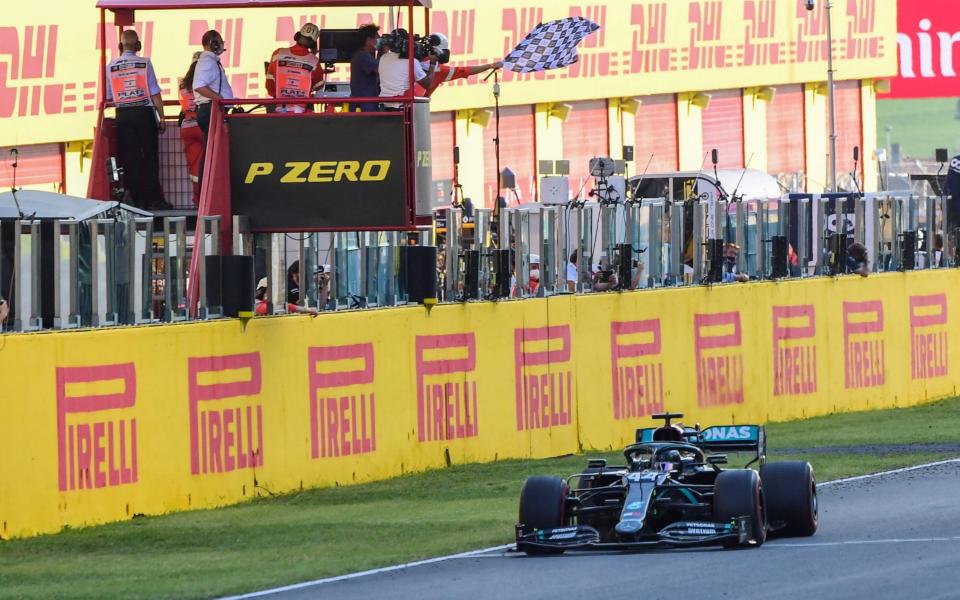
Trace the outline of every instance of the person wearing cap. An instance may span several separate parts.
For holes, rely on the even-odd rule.
[[[448,64],[450,57],[450,46],[449,39],[443,33],[433,33],[430,38],[435,42],[435,53],[437,57],[437,64],[435,74],[427,86],[418,84],[416,88],[416,96],[430,97],[443,83],[459,79],[463,79],[483,73],[489,70],[495,70],[503,67],[502,61],[474,66],[456,67]]]
[[[275,99],[293,99],[304,100],[310,98],[315,88],[323,81],[325,71],[319,67],[319,58],[317,54],[320,34],[319,28],[314,23],[307,23],[294,35],[295,44],[288,48],[279,48],[273,52],[267,69],[266,80],[266,87],[269,94]],[[304,113],[307,108],[305,104],[277,105],[276,113]]]
[[[268,282],[266,277],[259,279],[256,291],[254,313],[258,316],[264,316],[268,314]],[[319,311],[317,308],[301,306],[295,303],[287,301],[287,312],[291,314],[309,314],[313,316],[317,315]],[[319,305],[321,308],[325,306],[327,302],[329,294],[329,278],[319,277],[320,292]]]
[[[530,254],[529,281],[530,292],[532,295],[537,293],[540,281],[540,257],[536,254]]]
[[[200,128],[197,119],[197,110],[193,88],[193,84],[196,68],[201,52],[197,51],[193,55],[191,64],[179,85],[179,99],[181,110],[179,119],[180,133],[189,174],[193,188],[193,203],[198,206],[200,193],[199,176],[200,163],[203,153],[203,133]]]
[[[116,124],[118,156],[126,178],[126,187],[132,198],[132,203],[139,208],[154,209],[171,208],[163,199],[159,176],[159,135],[165,131],[164,112],[161,91],[152,63],[148,57],[137,56],[142,47],[137,32],[133,30],[126,30],[121,33],[120,44],[121,55],[106,66],[106,100],[113,103],[116,108]]]

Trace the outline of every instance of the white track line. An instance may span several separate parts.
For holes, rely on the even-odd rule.
[[[776,542],[764,546],[772,548],[794,548],[857,545],[888,544],[919,543],[946,542],[960,541],[960,536],[953,536],[951,537],[909,538],[880,539],[876,540],[856,540],[829,542],[787,543]]]
[[[375,569],[295,584],[257,592],[223,598],[220,600],[241,600],[266,596],[315,586],[401,570],[463,558],[468,558],[476,555],[508,549],[513,547],[513,543],[479,550],[471,551],[428,559],[397,565]]]
[[[955,458],[901,468],[870,474],[845,478],[818,483],[818,487],[823,487],[831,485],[876,478],[934,467],[949,464],[960,463],[960,458]]]
[[[344,575],[304,582],[246,594],[222,598],[221,600],[243,600],[263,597],[275,594],[374,575],[391,572],[458,559],[471,557],[512,548],[513,543],[479,550],[471,551],[381,568],[352,573]],[[819,483],[818,487],[882,477],[948,464],[960,463],[960,458],[956,458],[859,476],[845,478]],[[945,541],[960,540],[960,538],[938,538],[929,540],[886,540],[842,542],[832,542],[801,544],[771,544],[771,547],[826,546],[831,545],[933,541]]]

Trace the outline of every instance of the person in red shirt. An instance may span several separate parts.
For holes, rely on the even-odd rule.
[[[193,90],[193,81],[197,63],[201,53],[195,51],[190,67],[182,79],[179,86],[179,100],[181,108],[180,125],[180,133],[188,168],[189,175],[193,186],[193,203],[198,206],[200,193],[199,170],[204,148],[204,135],[198,124],[196,110],[195,98]]]
[[[438,59],[435,73],[430,84],[426,89],[417,83],[416,90],[416,96],[429,97],[445,82],[466,78],[483,73],[492,69],[501,69],[503,65],[502,61],[475,66],[457,67],[446,64],[450,58],[449,41],[445,35],[437,33],[430,36],[439,40],[436,49]]]
[[[267,69],[266,80],[267,91],[273,98],[282,99],[286,98],[303,100],[311,97],[314,90],[324,79],[324,70],[319,68],[319,58],[316,54],[319,40],[320,30],[314,23],[306,23],[294,37],[295,44],[288,48],[278,48],[272,55]],[[288,113],[302,113],[306,111],[306,104],[279,105],[275,112]]]

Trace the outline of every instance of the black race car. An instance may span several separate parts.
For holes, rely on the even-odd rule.
[[[666,421],[662,427],[637,430],[636,443],[624,448],[625,466],[609,466],[604,459],[591,459],[583,472],[565,479],[538,475],[527,479],[521,493],[516,538],[516,549],[531,554],[561,553],[569,549],[626,550],[660,546],[686,547],[718,544],[729,547],[762,545],[768,534],[809,537],[817,531],[818,519],[816,480],[810,463],[799,461],[765,463],[765,428],[757,425],[716,426],[703,429],[672,424],[682,413],[653,414],[653,418]],[[725,452],[750,452],[754,457],[741,469],[720,469],[728,461]],[[749,466],[759,464],[759,473]]]

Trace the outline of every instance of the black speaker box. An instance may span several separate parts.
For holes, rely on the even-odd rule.
[[[224,316],[233,318],[239,316],[240,312],[253,312],[255,296],[254,259],[250,256],[231,256],[209,257],[206,266],[208,274],[214,271],[219,271],[219,286],[210,284],[211,280],[208,275],[207,295],[208,306],[222,306]],[[211,259],[216,263],[220,264],[211,264]]]
[[[407,283],[408,303],[422,303],[426,300],[435,300],[437,296],[437,248],[433,246],[409,246],[407,250]]]

